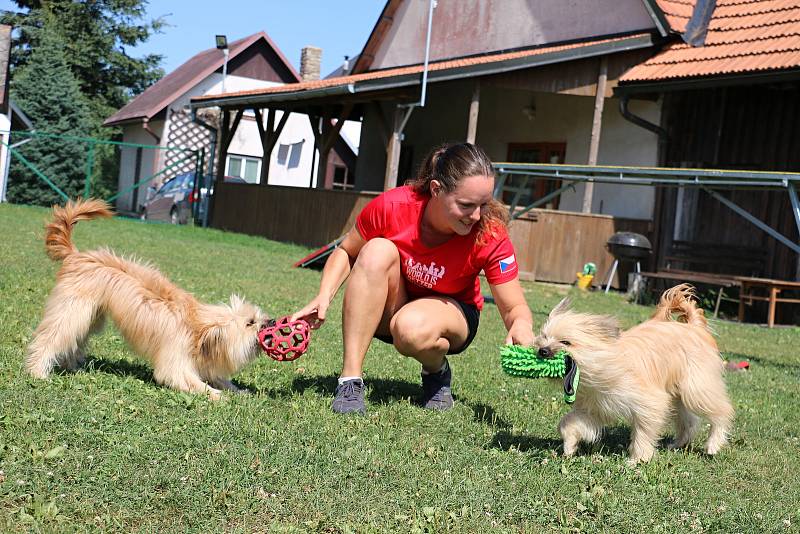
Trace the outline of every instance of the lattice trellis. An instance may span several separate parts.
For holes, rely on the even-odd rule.
[[[205,174],[209,174],[214,168],[213,161],[209,161],[209,154],[211,134],[208,130],[193,122],[190,113],[186,111],[169,109],[170,125],[167,143],[169,147],[198,149],[206,148]],[[195,159],[189,159],[171,169],[165,173],[164,181],[168,180],[175,176],[194,171],[196,163]],[[162,168],[166,168],[186,157],[186,152],[168,151],[165,155],[165,159]]]

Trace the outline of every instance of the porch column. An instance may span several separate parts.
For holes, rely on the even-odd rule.
[[[260,177],[259,181],[260,185],[268,185],[269,173],[272,152],[291,112],[284,110],[281,118],[276,128],[275,123],[276,110],[270,107],[267,112],[267,123],[264,125],[262,113],[260,109],[253,108],[255,115],[263,152]]]
[[[478,77],[475,81],[469,109],[468,126],[466,142],[469,143],[474,144],[476,139],[477,125],[479,112],[480,92],[480,80]]]
[[[601,56],[600,69],[596,87],[595,103],[591,135],[588,161],[588,165],[597,165],[597,160],[601,131],[602,114],[603,112],[606,89],[607,73],[607,56]],[[582,212],[587,213],[591,212],[593,196],[594,183],[591,181],[586,181],[582,206]]]
[[[388,139],[386,153],[386,165],[384,183],[384,191],[388,191],[396,186],[397,182],[401,144],[401,128],[404,115],[403,109],[398,106],[395,108],[391,131]]]
[[[338,137],[342,127],[345,121],[349,116],[353,108],[353,104],[348,104],[343,107],[335,125],[332,124],[331,110],[328,108],[324,109],[321,124],[321,132],[316,123],[315,117],[309,116],[316,143],[319,148],[319,161],[317,175],[317,188],[324,188],[326,179],[328,158],[330,150]]]
[[[220,128],[219,143],[219,158],[217,164],[217,181],[220,182],[224,181],[225,166],[226,164],[228,149],[241,119],[244,113],[244,110],[237,111],[232,124],[230,124],[230,109],[223,110],[222,123]]]

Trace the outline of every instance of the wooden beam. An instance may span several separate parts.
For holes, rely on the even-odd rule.
[[[287,111],[284,111],[280,120],[277,126],[272,131],[271,137],[269,141],[268,150],[270,154],[274,148],[281,133],[283,129],[286,124],[291,113]],[[274,116],[271,123],[270,124],[274,123]]]
[[[475,143],[476,138],[478,117],[479,113],[480,93],[480,78],[476,78],[474,83],[473,92],[470,104],[469,111],[467,137],[467,142],[473,144]]]
[[[328,137],[325,141],[325,150],[332,148],[333,144],[340,133],[341,129],[344,124],[346,119],[351,113],[353,108],[353,104],[348,104],[343,107],[340,117],[337,120],[336,124],[332,126],[331,130],[328,133]]]
[[[399,106],[395,108],[392,132],[387,143],[386,154],[386,165],[384,183],[384,191],[387,191],[397,186],[397,178],[399,165],[400,149],[401,149],[400,128],[404,115],[404,110]]]
[[[383,107],[379,101],[372,101],[380,126],[381,139],[383,144],[387,144],[391,135],[392,130],[386,117],[383,111]]]
[[[607,78],[608,60],[607,56],[602,56],[600,62],[600,67],[596,89],[595,100],[588,161],[588,165],[596,165],[598,156],[602,122],[602,116],[604,105]],[[591,213],[592,207],[594,183],[588,180],[585,185],[582,207],[582,213]]]
[[[219,154],[217,163],[216,176],[217,182],[222,182],[224,179],[225,166],[227,155],[227,151],[229,144],[228,138],[230,129],[230,112],[228,109],[224,109],[222,113],[222,117],[219,136]]]
[[[319,122],[319,118],[309,115],[309,119],[314,133],[316,146],[319,151],[319,158],[317,170],[317,187],[321,188],[325,187],[325,183],[327,170],[327,165],[329,153],[340,133],[342,127],[346,119],[353,110],[354,104],[351,103],[344,106],[339,114],[335,125],[332,124],[331,108],[324,108],[321,123],[321,131],[319,131],[319,126],[314,122]]]

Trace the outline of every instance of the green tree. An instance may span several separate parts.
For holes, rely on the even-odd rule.
[[[164,26],[163,19],[147,20],[146,15],[147,0],[12,0],[20,10],[16,12],[7,11],[0,14],[0,22],[14,27],[10,62],[12,93],[19,95],[23,91],[14,91],[18,74],[24,71],[35,59],[34,54],[43,41],[47,26],[56,27],[61,38],[66,63],[77,81],[85,102],[88,121],[71,130],[70,134],[108,140],[121,138],[121,129],[103,127],[102,122],[131,99],[163,76],[163,70],[159,66],[163,56],[151,54],[138,58],[129,55],[128,50],[145,41]],[[117,174],[119,166],[119,152],[112,145],[96,145],[91,191],[94,196],[106,197],[117,189]],[[37,130],[45,131],[47,126],[33,122]],[[47,143],[35,140],[31,144]],[[38,166],[39,161],[31,161]]]
[[[138,94],[163,76],[163,70],[159,66],[163,56],[150,54],[140,58],[131,57],[126,50],[146,41],[154,33],[159,31],[165,25],[162,19],[144,20],[147,0],[14,0],[21,12],[4,12],[0,18],[0,23],[14,26],[11,55],[12,83],[15,70],[23,67],[30,62],[32,53],[41,41],[45,19],[50,18],[55,22],[63,39],[68,65],[79,82],[81,91],[90,103],[95,127],[99,128],[104,119],[126,104],[130,97]]]
[[[40,32],[38,45],[32,52],[26,65],[17,70],[12,88],[12,98],[19,103],[38,130],[58,134],[78,135],[91,127],[89,106],[81,92],[80,87],[67,62],[64,41],[58,32],[53,19],[45,23]],[[84,187],[86,146],[83,142],[51,137],[39,137],[32,139],[17,150],[70,197],[80,196]],[[13,157],[9,175],[8,198],[11,202],[47,205],[63,202],[60,196],[32,172],[19,158]]]

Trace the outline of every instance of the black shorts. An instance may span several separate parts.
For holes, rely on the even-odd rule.
[[[478,329],[480,316],[480,311],[473,305],[454,300],[455,303],[459,305],[466,319],[468,330],[467,338],[461,347],[455,349],[451,348],[447,353],[449,355],[461,353],[469,346],[474,339]],[[389,344],[393,344],[393,339],[391,335],[376,335],[374,337],[379,340]]]

